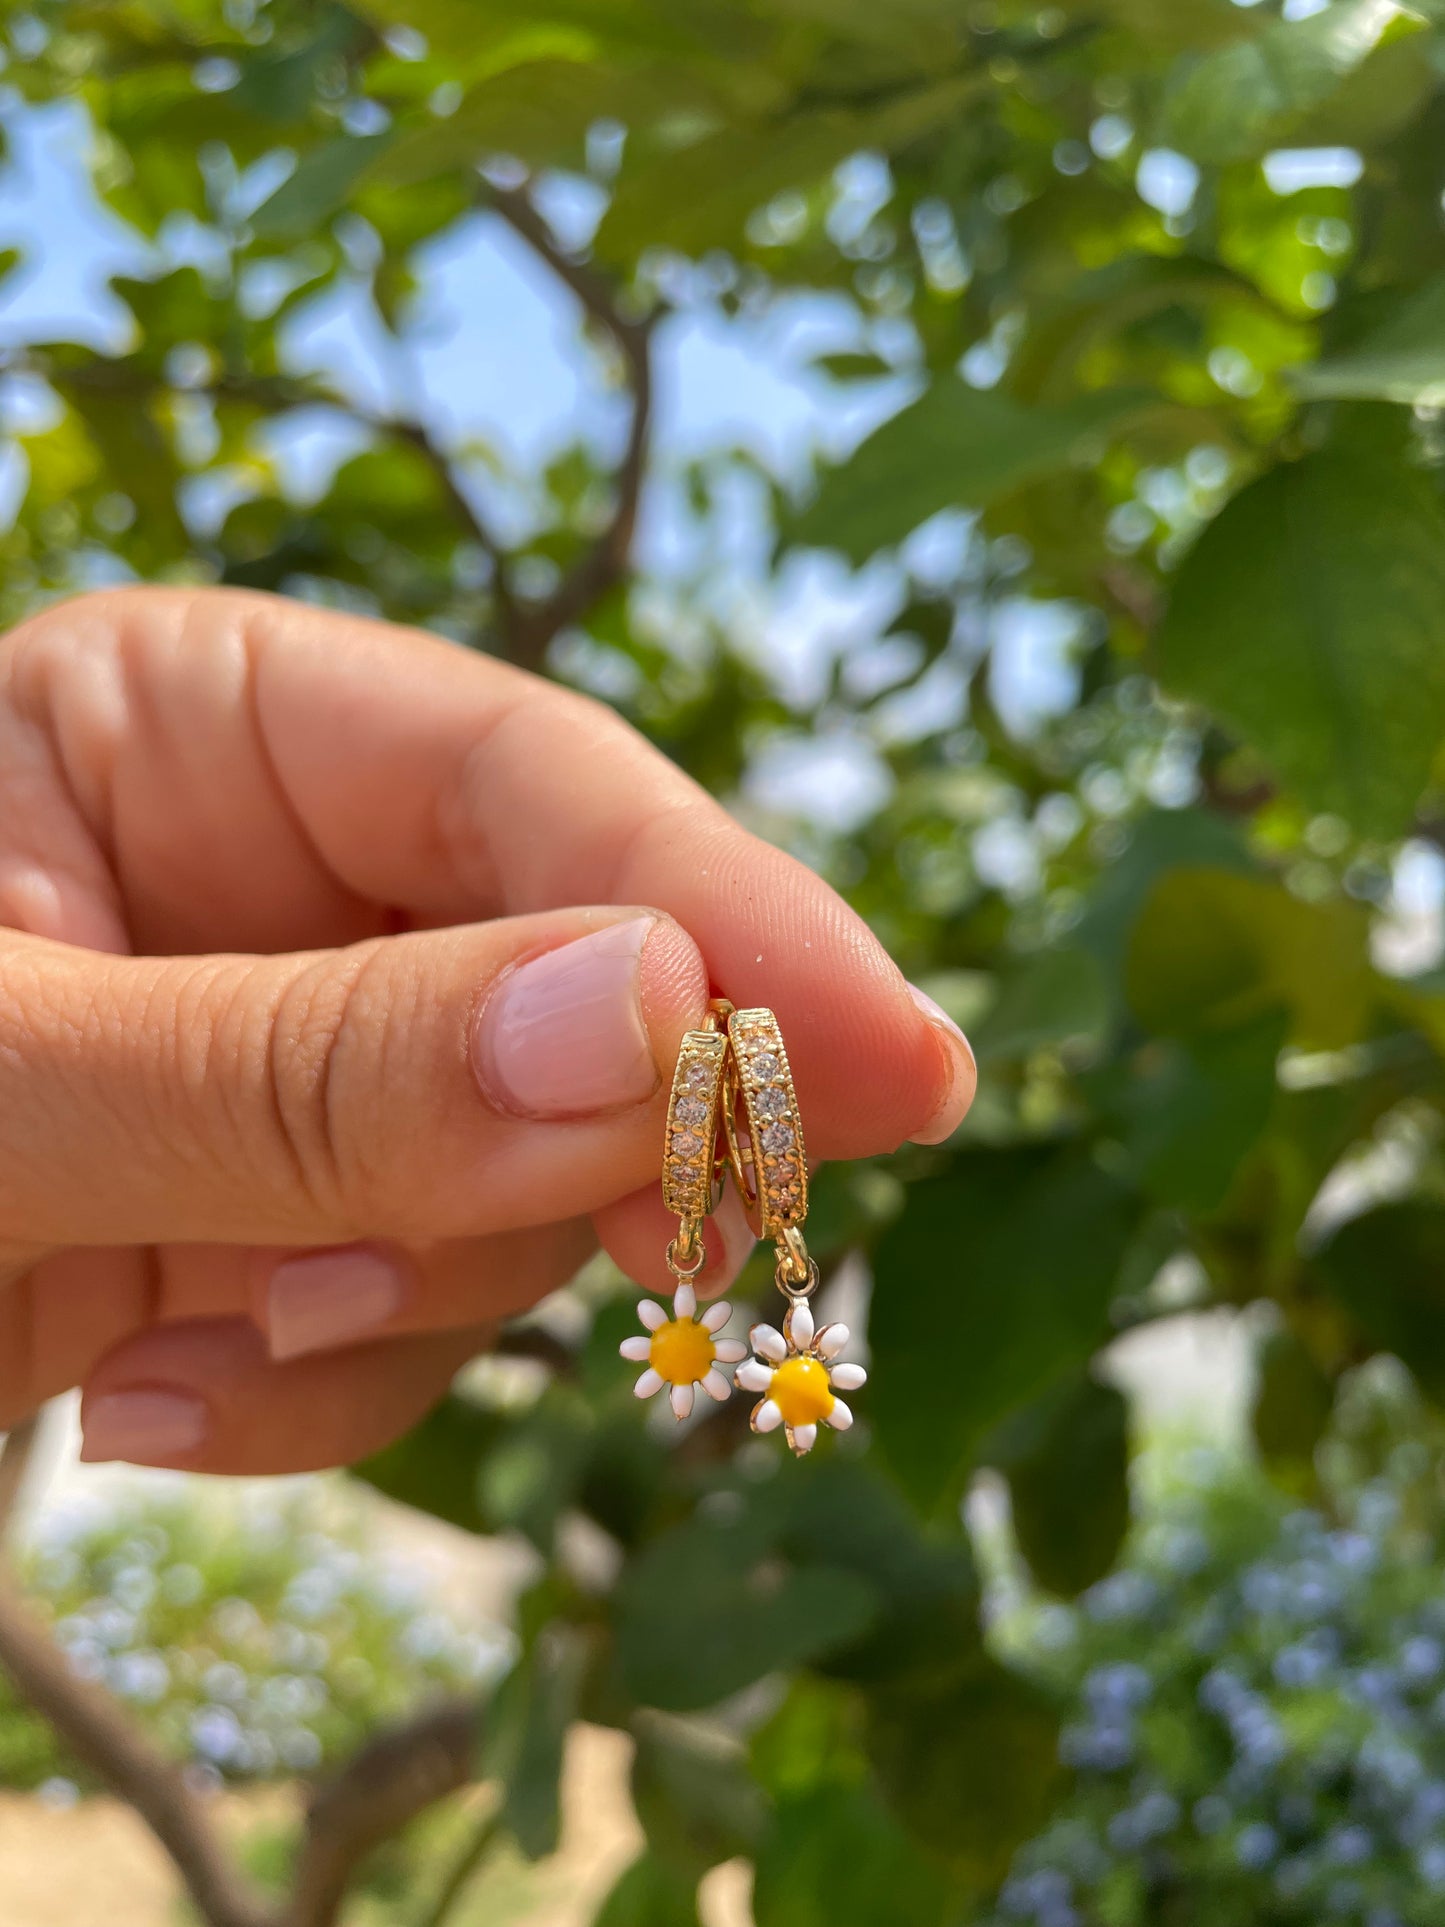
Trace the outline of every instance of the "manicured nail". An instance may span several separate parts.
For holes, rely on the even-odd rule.
[[[532,959],[502,977],[480,1012],[471,1041],[475,1073],[494,1102],[514,1114],[536,1118],[575,1117],[637,1104],[652,1094],[659,1081],[644,1020],[641,996],[641,956],[657,920],[644,917],[602,928]]]
[[[192,1393],[159,1388],[137,1388],[98,1396],[84,1403],[81,1460],[87,1464],[120,1459],[144,1465],[164,1465],[192,1456],[203,1444],[210,1426],[206,1402]]]
[[[266,1319],[269,1354],[280,1361],[344,1346],[383,1325],[400,1311],[408,1289],[401,1268],[385,1253],[364,1245],[301,1253],[280,1263],[273,1273],[268,1287]]]
[[[909,984],[908,989],[915,1004],[930,1022],[946,1048],[951,1069],[949,1085],[935,1111],[925,1126],[911,1134],[911,1141],[923,1144],[936,1144],[944,1141],[958,1128],[972,1101],[976,1087],[977,1075],[974,1054],[961,1028],[937,1002],[916,986]]]

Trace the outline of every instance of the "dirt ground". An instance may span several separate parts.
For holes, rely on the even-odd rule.
[[[127,1927],[177,1927],[179,1886],[163,1853],[127,1809],[110,1800],[94,1800],[65,1811],[49,1810],[33,1799],[0,1795],[0,1920],[4,1927],[107,1927],[117,1919]],[[534,1868],[508,1861],[483,1874],[466,1906],[457,1912],[458,1927],[475,1918],[510,1927],[587,1927],[603,1895],[638,1848],[641,1838],[626,1794],[627,1742],[617,1733],[579,1726],[569,1746],[564,1784],[564,1836],[559,1854]],[[704,1927],[750,1927],[746,1869],[734,1864],[715,1870],[705,1884],[701,1907]],[[238,1801],[226,1818],[242,1826],[255,1817]]]

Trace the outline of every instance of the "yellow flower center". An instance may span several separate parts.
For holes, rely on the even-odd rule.
[[[822,1421],[833,1408],[834,1399],[827,1371],[817,1359],[791,1356],[774,1370],[768,1395],[778,1407],[786,1424],[795,1428]]]
[[[651,1367],[666,1381],[674,1385],[687,1385],[703,1378],[716,1359],[713,1339],[700,1323],[691,1318],[672,1320],[657,1329],[651,1337],[649,1360]]]

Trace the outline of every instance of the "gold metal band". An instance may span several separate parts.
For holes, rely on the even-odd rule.
[[[684,1221],[677,1255],[687,1265],[702,1221],[714,1209],[720,1173],[718,1147],[726,1090],[727,1038],[722,1027],[731,1006],[715,1005],[709,1012],[705,1028],[689,1031],[682,1037],[669,1104],[662,1173],[663,1198],[666,1208]]]
[[[759,1236],[782,1240],[806,1218],[808,1203],[806,1155],[797,1099],[778,1020],[770,1009],[735,1010],[728,1019],[728,1038],[731,1045],[727,1100],[723,1115],[733,1173]]]

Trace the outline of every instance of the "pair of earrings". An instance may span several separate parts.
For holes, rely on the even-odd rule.
[[[667,1387],[671,1408],[679,1421],[691,1414],[697,1390],[722,1403],[736,1387],[760,1395],[750,1418],[755,1433],[783,1430],[795,1456],[812,1450],[821,1423],[843,1432],[854,1420],[839,1392],[859,1389],[867,1379],[862,1366],[837,1361],[850,1333],[842,1323],[816,1328],[808,1301],[820,1278],[802,1235],[809,1197],[801,1120],[781,1031],[774,1013],[766,1007],[739,1011],[721,998],[710,1006],[704,1027],[683,1035],[670,1098],[662,1175],[663,1201],[680,1223],[666,1254],[677,1284],[670,1317],[660,1304],[645,1298],[637,1309],[646,1334],[622,1342],[622,1357],[646,1365],[635,1386],[637,1397],[649,1398]],[[780,1329],[762,1322],[751,1327],[748,1345],[721,1336],[732,1314],[727,1301],[716,1301],[699,1314],[694,1285],[705,1263],[702,1225],[717,1203],[730,1168],[755,1234],[776,1242],[775,1283],[788,1304]]]

